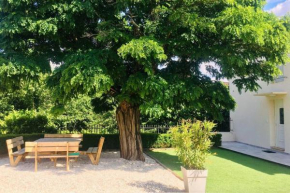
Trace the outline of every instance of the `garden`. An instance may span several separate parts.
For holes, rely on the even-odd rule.
[[[230,94],[231,86],[236,87],[238,92],[257,92],[260,87],[260,80],[271,84],[281,73],[279,67],[289,61],[290,45],[290,15],[279,17],[264,10],[267,1],[247,0],[171,0],[84,0],[37,1],[25,0],[0,0],[0,192],[97,192],[226,192],[235,191],[240,192],[275,191],[288,192],[290,187],[281,184],[289,178],[289,168],[220,149],[222,138],[221,131],[230,131],[230,112],[236,109],[236,101]],[[270,187],[272,181],[276,185]]]

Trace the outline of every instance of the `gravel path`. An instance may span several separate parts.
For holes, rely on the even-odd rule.
[[[59,192],[64,193],[84,192],[88,193],[93,192],[108,192],[112,193],[117,192],[124,192],[128,193],[133,192],[180,192],[184,191],[183,182],[161,166],[152,159],[145,155],[146,159],[146,162],[124,160],[119,157],[119,152],[103,152],[101,156],[100,163],[96,166],[91,164],[87,156],[81,156],[77,162],[71,161],[70,170],[69,172],[66,171],[64,158],[59,160],[56,169],[53,163],[48,159],[43,159],[39,165],[38,172],[34,173],[34,159],[28,159],[24,162],[20,162],[17,167],[10,167],[8,157],[0,158],[0,192],[10,193],[11,192],[24,192],[31,193],[35,192],[40,193],[44,192],[53,193]]]

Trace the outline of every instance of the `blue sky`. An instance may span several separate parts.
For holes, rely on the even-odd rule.
[[[287,0],[267,0],[267,3],[265,7],[264,6],[264,10],[269,10],[275,7],[280,3],[282,3],[286,1]]]
[[[265,7],[264,8],[265,11],[268,11],[273,13],[277,15],[278,16],[283,16],[287,14],[288,13],[290,13],[290,0],[267,0],[267,3]]]

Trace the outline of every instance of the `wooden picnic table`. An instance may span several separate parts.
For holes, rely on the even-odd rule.
[[[81,143],[82,139],[83,138],[41,138],[35,141],[36,142],[77,142]]]
[[[36,142],[54,142],[52,143],[56,142],[54,143],[61,142],[79,142],[79,147],[81,147],[80,143],[81,143],[83,139],[81,138],[55,138],[51,137],[53,138],[41,138],[35,141]]]
[[[35,171],[37,171],[37,162],[40,162],[41,157],[42,158],[50,158],[55,164],[55,168],[56,166],[56,162],[58,158],[66,158],[67,166],[67,172],[69,169],[69,158],[73,157],[77,159],[79,155],[78,150],[79,152],[79,146],[82,140],[82,138],[41,138],[33,142],[26,142],[25,145],[25,151],[29,153],[30,152],[35,154],[31,156],[31,157],[31,158],[35,158]],[[28,156],[25,157],[30,157]]]
[[[77,160],[80,154],[79,152],[80,144],[83,139],[83,134],[45,134],[44,137],[37,140],[33,142],[25,142],[25,149],[20,146],[24,144],[23,137],[21,136],[11,139],[6,140],[9,158],[11,166],[16,166],[20,160],[25,160],[25,158],[35,158],[35,171],[37,171],[37,162],[40,162],[40,159],[45,158],[49,158],[54,161],[56,167],[56,162],[58,158],[66,158],[67,162],[67,170],[69,170],[69,158],[74,158]],[[98,165],[102,149],[105,138],[101,136],[98,147],[90,147],[86,153],[89,157],[93,165]],[[17,151],[13,152],[13,148],[17,148]],[[17,157],[15,161],[14,157]]]

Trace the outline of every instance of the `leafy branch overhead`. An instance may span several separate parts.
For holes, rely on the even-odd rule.
[[[118,54],[125,60],[129,59],[130,61],[130,58],[135,59],[137,63],[137,65],[140,64],[144,66],[144,70],[149,76],[154,74],[154,71],[157,70],[158,64],[163,61],[167,59],[167,57],[164,53],[163,47],[161,46],[156,42],[155,41],[148,38],[141,38],[139,39],[133,39],[128,43],[124,45],[121,46],[118,50]]]
[[[46,82],[52,91],[55,100],[60,107],[79,95],[89,95],[95,98],[93,104],[101,107],[118,105],[124,101],[139,107],[142,113],[154,116],[161,116],[170,112],[175,109],[181,109],[185,107],[195,110],[201,110],[212,113],[216,117],[220,117],[220,109],[233,109],[235,104],[226,87],[220,83],[213,81],[201,72],[200,67],[204,62],[213,62],[217,65],[217,69],[208,69],[212,76],[218,80],[225,78],[230,79],[235,79],[234,83],[238,88],[253,91],[259,88],[258,80],[269,82],[280,73],[276,65],[285,64],[289,59],[288,54],[290,50],[289,26],[289,16],[284,18],[278,18],[272,14],[263,11],[265,0],[258,1],[254,0],[185,0],[181,1],[153,0],[101,0],[83,1],[75,0],[47,1],[43,2],[27,0],[0,0],[0,88],[18,89],[20,80],[38,81],[37,73],[49,72],[49,61],[62,65],[53,72]],[[103,102],[107,100],[112,102]]]

